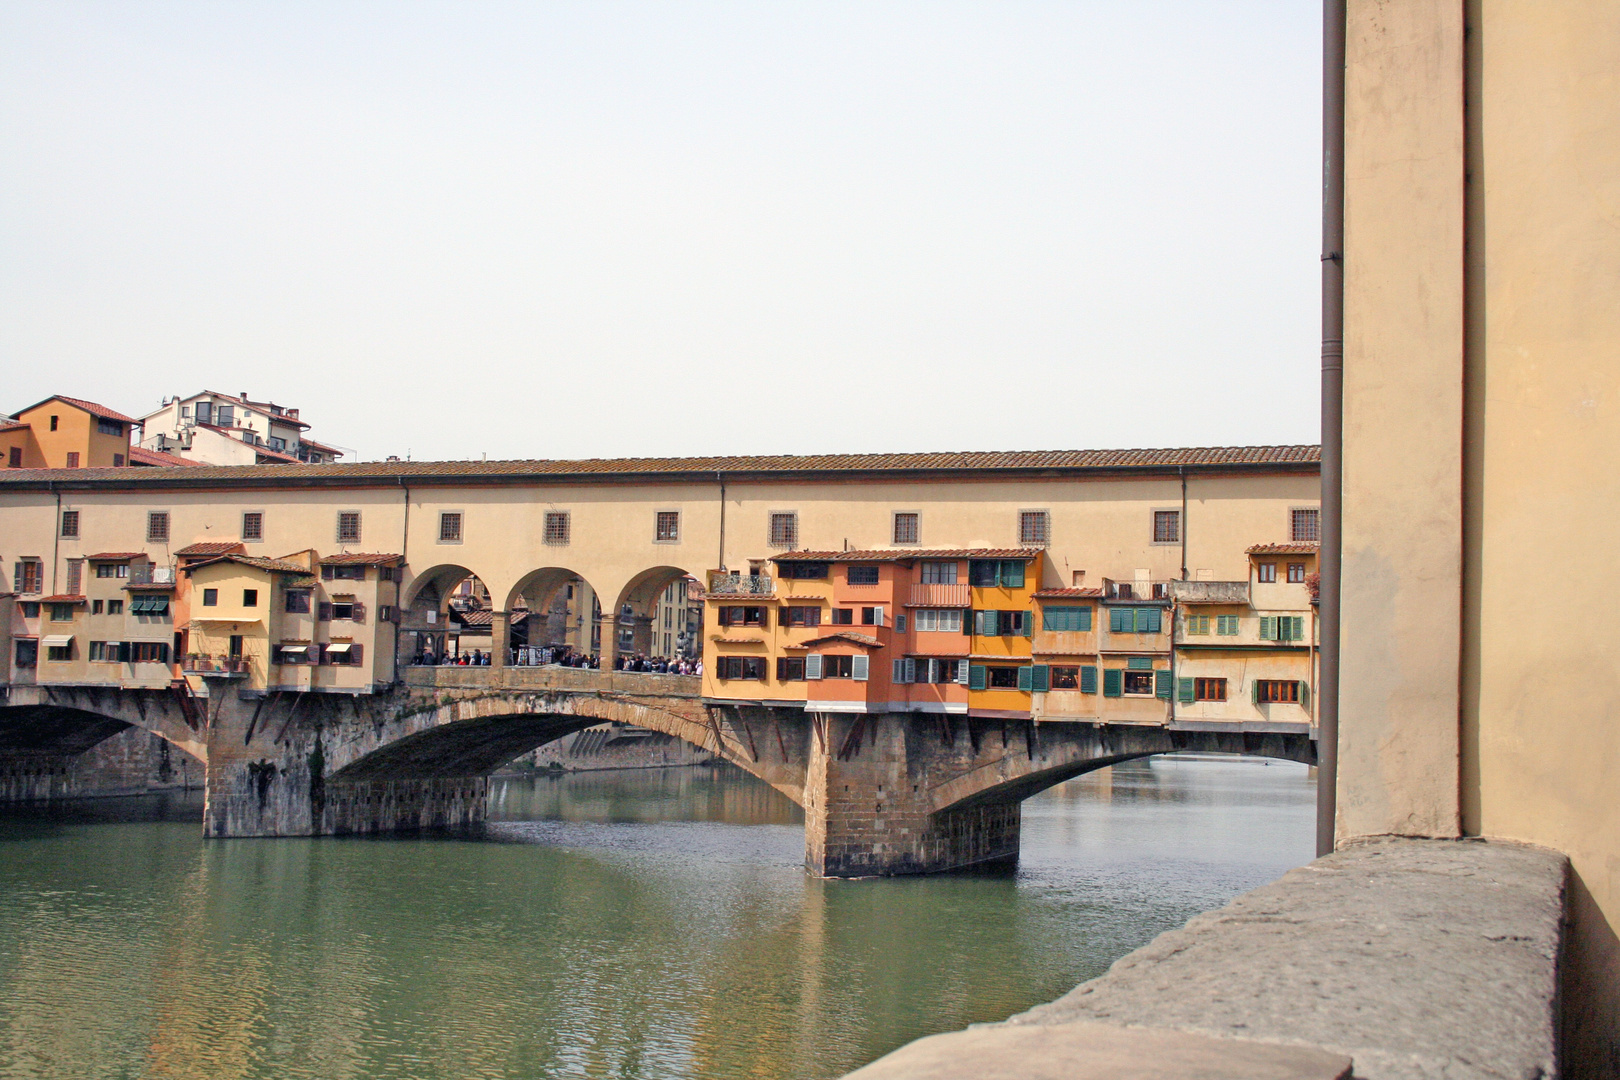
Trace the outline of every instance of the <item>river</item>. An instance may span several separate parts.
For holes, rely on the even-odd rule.
[[[825,881],[805,877],[800,811],[775,791],[731,768],[627,771],[492,781],[490,824],[481,837],[202,841],[198,795],[89,801],[51,810],[6,810],[0,823],[0,1077],[400,1079],[572,1078],[820,1080],[837,1076],[917,1036],[999,1018],[1059,995],[1160,933],[1312,858],[1314,783],[1302,765],[1174,756],[1130,763],[1074,780],[1024,803],[1022,858],[1017,876]]]

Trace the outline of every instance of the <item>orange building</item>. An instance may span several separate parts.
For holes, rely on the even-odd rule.
[[[130,462],[132,428],[139,422],[93,402],[57,395],[13,414],[13,425],[0,429],[0,447],[6,454],[5,466],[11,468],[98,468],[126,466]]]

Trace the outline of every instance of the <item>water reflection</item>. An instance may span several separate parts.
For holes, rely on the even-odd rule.
[[[0,1073],[7,1076],[252,1077],[755,1077],[800,1080],[835,1076],[920,1034],[1001,1017],[1062,992],[1163,930],[1310,857],[1312,791],[1303,767],[1174,758],[1135,763],[1074,781],[1025,804],[1024,857],[1017,877],[825,882],[803,876],[801,814],[779,793],[731,770],[666,770],[496,781],[488,839],[200,841],[193,803],[81,804],[64,813],[0,816]]]

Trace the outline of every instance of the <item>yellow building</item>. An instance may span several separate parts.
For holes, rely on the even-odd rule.
[[[20,432],[14,427],[0,433],[0,447],[5,448],[7,468],[90,468],[123,467],[129,463],[132,430],[139,422],[93,402],[57,395],[14,413],[12,421],[26,426],[26,432]]]

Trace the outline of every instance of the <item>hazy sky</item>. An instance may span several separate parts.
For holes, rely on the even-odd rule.
[[[395,452],[418,459],[1156,446],[1315,441],[1317,419],[1319,6],[1278,0],[995,2],[406,2],[0,3],[0,380],[8,413],[54,392],[86,397],[138,416],[165,395],[213,388],[301,407],[315,437],[375,459]]]

